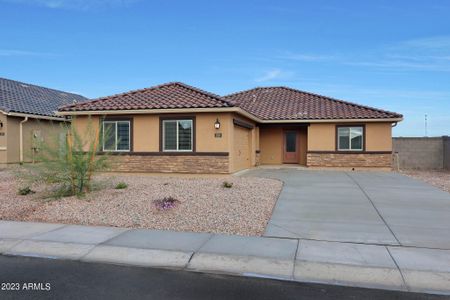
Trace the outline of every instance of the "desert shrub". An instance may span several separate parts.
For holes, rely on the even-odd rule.
[[[25,187],[21,188],[19,188],[18,193],[20,195],[26,195],[33,194],[36,192],[34,191],[28,186]]]
[[[78,131],[68,124],[61,125],[66,137],[62,140],[59,135],[54,137],[54,140],[45,142],[41,141],[38,146],[40,151],[36,154],[36,164],[24,165],[24,172],[20,172],[18,175],[32,182],[37,182],[51,185],[50,196],[56,198],[75,195],[81,196],[90,191],[92,187],[92,177],[94,173],[107,169],[108,165],[107,161],[108,155],[97,155],[101,143],[100,138],[100,129],[93,130],[91,121],[89,120],[87,128],[81,137]]]
[[[224,181],[222,185],[224,188],[232,188],[233,184],[232,182]]]
[[[126,189],[128,187],[127,183],[123,182],[119,182],[115,187],[115,189]]]

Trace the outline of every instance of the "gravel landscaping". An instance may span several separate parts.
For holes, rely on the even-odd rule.
[[[426,182],[441,189],[450,193],[450,171],[431,171],[411,170],[403,170],[399,173]]]
[[[17,190],[23,186],[10,171],[0,171],[0,220],[35,221],[72,224],[95,225],[184,231],[205,232],[258,236],[263,233],[283,184],[276,180],[250,177],[194,178],[151,176],[141,175],[111,176],[99,176],[96,178],[105,184],[105,188],[91,193],[84,198],[69,197],[51,201],[43,199],[44,189],[37,187],[31,187],[37,193],[24,196],[18,195]],[[169,205],[164,210],[154,202],[171,197],[177,200],[174,205]],[[124,189],[113,189],[120,180],[129,185]],[[222,187],[225,180],[233,184],[231,188]]]

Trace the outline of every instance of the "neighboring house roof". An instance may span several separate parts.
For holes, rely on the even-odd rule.
[[[286,87],[259,87],[256,88],[228,95],[223,97],[248,112],[263,120],[282,120],[345,119],[379,119],[402,118],[402,115],[392,112],[361,105],[307,92],[302,91]]]
[[[65,106],[60,108],[60,111],[92,111],[115,110],[162,109],[189,108],[220,108],[233,106],[228,101],[219,96],[179,82],[172,82],[152,87],[96,99],[88,102]]]
[[[87,101],[88,99],[80,95],[43,87],[3,78],[0,78],[0,109],[6,113],[19,113],[53,117],[56,116],[54,112],[58,110],[58,107],[71,103],[78,102]]]

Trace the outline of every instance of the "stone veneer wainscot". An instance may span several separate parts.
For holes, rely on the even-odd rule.
[[[201,153],[196,153],[196,155],[175,155],[153,154],[131,154],[112,155],[110,158],[111,162],[111,171],[120,172],[141,172],[170,173],[194,173],[198,174],[205,173],[213,173],[224,174],[229,173],[229,156],[224,154],[218,155],[201,155]]]
[[[346,167],[379,168],[392,168],[392,155],[390,152],[382,153],[377,152],[369,153],[371,152],[359,153],[313,153],[309,152],[307,155],[307,166],[312,167],[327,167],[342,168]]]

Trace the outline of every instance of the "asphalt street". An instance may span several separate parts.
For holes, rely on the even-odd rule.
[[[448,297],[441,296],[360,288],[290,282],[267,279],[208,274],[173,270],[134,267],[37,258],[5,256],[0,256],[0,299],[176,299],[316,299],[416,299],[448,299]]]

